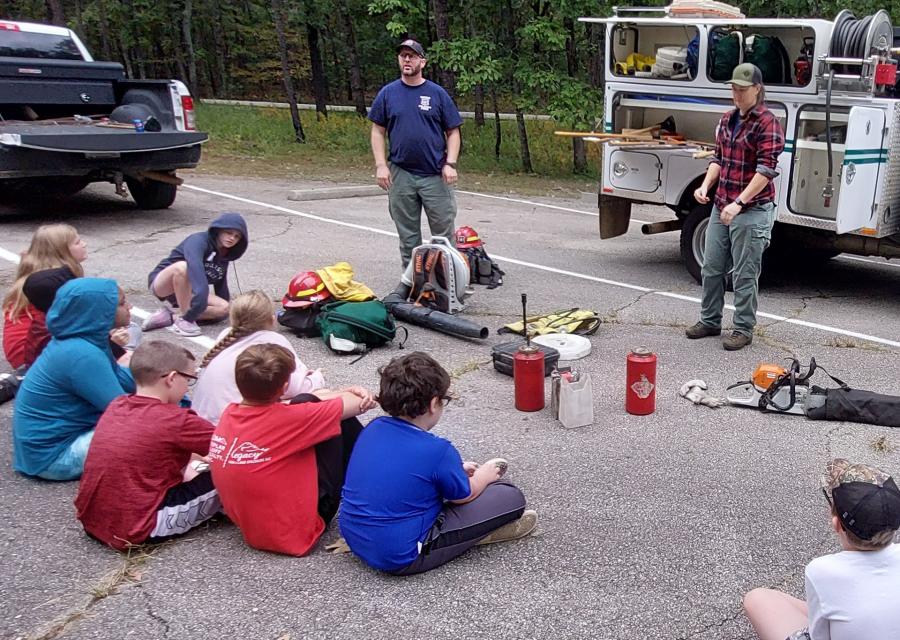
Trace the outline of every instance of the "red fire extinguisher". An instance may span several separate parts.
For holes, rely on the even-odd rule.
[[[520,411],[537,411],[543,409],[545,405],[544,388],[544,354],[539,348],[531,345],[527,327],[526,303],[527,299],[526,294],[522,293],[523,315],[523,332],[526,338],[526,345],[521,346],[513,356],[513,369],[515,404],[516,409]]]
[[[636,415],[646,415],[655,412],[656,384],[656,376],[657,356],[645,347],[638,347],[633,349],[627,357],[626,364],[626,395],[625,408],[628,413]]]

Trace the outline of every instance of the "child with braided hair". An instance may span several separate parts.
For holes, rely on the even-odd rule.
[[[296,367],[290,378],[288,387],[283,395],[284,400],[302,394],[311,392],[326,386],[321,370],[310,370],[301,362],[289,341],[281,334],[275,331],[276,321],[274,305],[269,296],[261,291],[255,290],[236,297],[229,308],[230,326],[219,335],[216,343],[201,361],[201,372],[192,397],[192,408],[199,415],[214,424],[218,424],[219,418],[230,403],[241,401],[241,395],[235,380],[235,364],[239,355],[251,345],[262,344],[274,344],[286,348],[294,355]]]

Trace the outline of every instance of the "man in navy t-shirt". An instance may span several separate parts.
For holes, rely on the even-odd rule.
[[[456,164],[460,149],[462,119],[451,97],[443,88],[422,76],[427,59],[422,44],[408,38],[397,47],[400,78],[382,87],[371,106],[368,117],[372,121],[371,144],[375,160],[378,185],[389,192],[389,211],[398,231],[403,269],[409,263],[413,249],[422,243],[421,228],[421,212],[424,207],[432,236],[446,236],[452,243],[455,226],[456,206],[454,190],[458,177]],[[386,156],[386,135],[390,140],[390,155]]]

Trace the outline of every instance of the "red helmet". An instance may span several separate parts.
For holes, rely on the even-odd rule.
[[[480,247],[484,245],[477,233],[472,227],[466,226],[461,226],[455,231],[456,247],[458,249]]]
[[[295,275],[289,283],[287,294],[282,299],[283,306],[287,308],[297,308],[309,306],[330,298],[331,294],[317,273],[313,271],[304,271]]]

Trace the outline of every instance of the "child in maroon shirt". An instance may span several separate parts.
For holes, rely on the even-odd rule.
[[[183,533],[207,520],[220,510],[221,504],[208,472],[198,473],[188,466],[191,460],[207,455],[214,426],[178,404],[196,378],[194,356],[184,348],[168,342],[152,341],[141,345],[135,350],[130,365],[137,387],[136,393],[115,399],[100,418],[87,455],[78,494],[75,500],[78,517],[89,535],[119,550],[145,542],[156,542]]]

